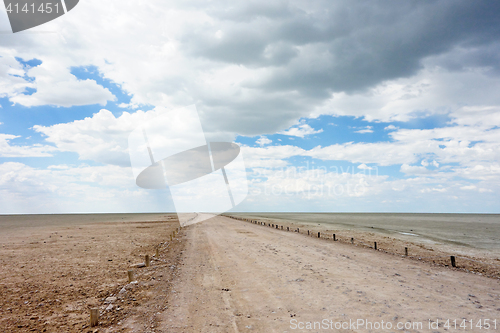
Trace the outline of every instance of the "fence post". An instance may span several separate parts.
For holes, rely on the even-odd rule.
[[[99,318],[99,309],[97,308],[94,308],[90,309],[90,327],[93,327],[98,326]]]
[[[333,241],[336,241],[336,234],[333,234]]]
[[[405,256],[408,256],[408,247],[405,247]]]
[[[128,273],[128,280],[130,284],[134,279],[134,271],[132,270],[128,270],[127,275]]]
[[[351,238],[351,244],[355,243],[354,242],[354,238]]]
[[[455,256],[450,256],[451,262],[452,267],[456,267],[456,265]]]
[[[374,242],[374,249],[377,250],[377,242]]]
[[[320,232],[318,232],[318,238],[320,238]]]
[[[146,267],[149,267],[150,265],[150,257],[147,253],[145,256],[145,263]]]

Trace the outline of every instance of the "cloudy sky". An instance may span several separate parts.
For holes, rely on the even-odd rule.
[[[125,212],[174,211],[170,190],[148,190],[136,187],[128,151],[128,134],[144,120],[183,106],[196,105],[207,140],[237,142],[242,148],[249,184],[249,197],[236,208],[242,211],[420,212],[500,212],[500,1],[458,0],[406,1],[288,1],[114,0],[83,0],[71,11],[52,22],[12,35],[4,6],[0,7],[0,213]]]

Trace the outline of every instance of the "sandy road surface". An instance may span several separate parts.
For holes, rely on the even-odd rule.
[[[496,280],[431,265],[346,244],[314,238],[222,217],[214,218],[182,229],[187,242],[181,268],[169,300],[169,307],[161,315],[160,331],[171,332],[294,332],[307,330],[291,329],[297,325],[326,319],[334,324],[364,319],[373,323],[392,322],[393,330],[371,330],[361,326],[331,331],[383,332],[394,331],[398,323],[422,323],[422,328],[403,330],[407,332],[445,332],[444,327],[429,330],[428,321],[456,319],[459,324],[463,318],[474,319],[474,325],[481,319],[497,320],[500,330],[500,283]],[[468,331],[485,332],[467,324],[469,328],[456,330],[462,332]],[[309,332],[329,330],[314,329]]]

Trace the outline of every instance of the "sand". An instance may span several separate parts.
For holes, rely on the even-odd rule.
[[[222,217],[216,218],[185,228],[186,247],[178,277],[174,282],[175,293],[170,294],[169,307],[163,312],[159,329],[163,332],[295,332],[303,324],[326,321],[333,324],[361,320],[396,324],[422,323],[422,328],[409,329],[405,332],[443,332],[445,328],[428,329],[429,322],[451,320],[474,319],[474,326],[479,320],[500,318],[500,284],[498,280],[402,257],[367,248],[276,229]],[[356,329],[340,329],[339,332],[376,331],[357,326]],[[398,331],[385,329],[378,332]],[[474,328],[462,331],[478,331]],[[318,329],[312,331],[329,331]]]
[[[498,279],[471,273],[461,268],[453,268],[350,243],[348,235],[343,235],[345,242],[310,235],[272,228],[220,216],[182,228],[176,241],[169,242],[169,235],[177,222],[153,222],[105,223],[46,230],[3,243],[1,257],[2,268],[1,279],[0,327],[7,332],[265,332],[329,331],[350,332],[445,332],[444,325],[448,319],[460,325],[465,317],[476,322],[496,319],[500,330],[500,284]],[[137,269],[137,284],[127,284],[126,272],[132,264],[142,261],[142,254],[154,252],[154,247],[161,243],[160,260],[153,260],[151,267]],[[362,320],[377,325],[391,323],[393,329],[371,329],[363,326],[335,329],[335,325],[344,325]],[[88,328],[88,310],[92,307],[100,307],[101,323],[97,328]],[[304,330],[298,328],[327,323],[329,328]],[[462,332],[480,332],[475,326],[454,330]],[[394,329],[399,324],[412,326],[405,330]],[[379,242],[389,248],[392,240]],[[439,320],[439,327],[429,328],[429,322],[434,325]],[[354,234],[356,239],[361,239],[361,234]]]
[[[158,286],[150,283],[159,269],[162,276],[155,278],[164,281],[161,287],[166,295],[175,270],[167,267],[177,267],[178,252],[183,243],[178,239],[170,243],[170,233],[179,226],[174,214],[151,217],[131,214],[127,216],[52,216],[48,224],[43,216],[8,217],[13,222],[11,227],[3,230],[0,239],[0,332],[94,332],[89,327],[89,308],[99,307],[101,314],[99,332],[117,332],[116,324],[125,318],[140,314],[139,308],[151,300],[149,292]],[[155,255],[157,246],[160,251],[160,261],[153,257],[151,267],[135,269],[138,284],[128,285],[127,272],[133,264],[144,262],[144,254]],[[130,290],[112,303],[105,300],[109,297],[115,297],[124,286]],[[112,305],[112,309],[104,310]]]
[[[458,269],[476,274],[483,275],[495,278],[500,278],[500,245],[498,241],[498,215],[484,215],[476,214],[468,216],[457,214],[305,214],[283,214],[277,213],[255,215],[238,213],[229,215],[238,218],[243,218],[273,225],[288,227],[292,230],[299,228],[300,233],[312,237],[317,237],[319,231],[321,238],[332,239],[334,233],[338,242],[351,243],[351,237],[355,246],[361,247],[374,248],[376,241],[378,250],[396,255],[403,255],[408,248],[408,258],[443,266],[451,266],[451,256],[455,257]],[[447,240],[445,236],[447,230],[452,230],[452,239],[466,230],[468,236],[460,242]],[[326,220],[341,217],[351,223],[325,223],[318,219],[318,215]],[[481,244],[477,239],[477,235],[484,235],[485,224],[492,234]],[[392,217],[392,222],[366,221],[375,218],[387,219]],[[440,237],[429,236],[430,231],[437,231]],[[491,220],[488,224],[482,223],[473,219]],[[404,221],[398,222],[403,217],[412,222]],[[456,223],[451,223],[449,219],[457,219]],[[366,227],[375,224],[374,228]],[[477,244],[469,244],[474,240]],[[439,219],[446,219],[445,223]],[[481,246],[488,244],[488,248]],[[315,220],[321,223],[311,222]]]

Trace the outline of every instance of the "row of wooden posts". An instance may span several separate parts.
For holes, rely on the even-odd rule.
[[[252,223],[261,225],[266,226],[266,224],[267,223],[254,220],[253,220],[237,218],[235,219],[241,220],[248,221]],[[452,267],[456,267],[456,260],[455,256],[450,256],[451,265]],[[280,226],[274,224],[268,223],[267,226],[272,227],[280,230]],[[377,243],[378,242],[374,242],[374,244],[373,248],[378,251]],[[408,256],[408,247],[405,247],[405,256]],[[333,238],[332,236],[333,241],[336,241],[336,234],[332,234]],[[321,238],[321,234],[319,231],[317,234],[317,238]],[[354,244],[354,238],[350,238],[351,244]],[[296,232],[300,232],[299,228],[298,228],[294,231]],[[283,226],[281,226],[281,230],[285,230]],[[291,230],[290,229],[287,225],[287,231]],[[308,230],[308,235],[310,235],[310,230]]]
[[[93,327],[98,326],[99,322],[99,309],[97,308],[91,308],[90,311],[90,327]],[[130,283],[134,281],[134,270],[128,270],[127,272],[128,278],[128,282]],[[149,267],[151,262],[151,260],[149,254],[146,254],[144,258],[145,259],[144,263],[145,267]],[[177,235],[179,231],[179,227],[170,234],[170,241],[172,241]],[[156,250],[156,256],[155,256],[158,260],[159,256],[159,247],[157,247]]]

